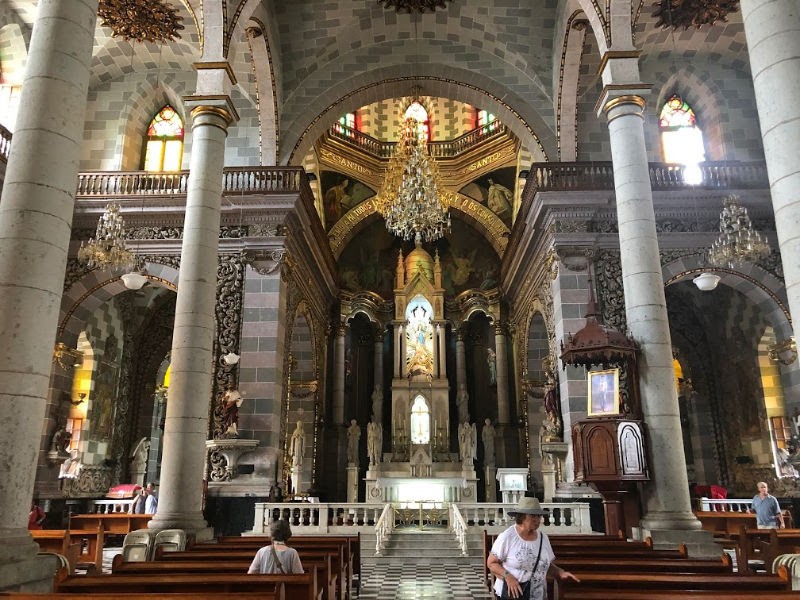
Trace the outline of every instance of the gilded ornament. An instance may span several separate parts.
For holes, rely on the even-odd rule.
[[[99,0],[98,15],[102,21],[102,25],[111,29],[114,37],[121,37],[128,41],[145,42],[164,42],[173,40],[181,37],[178,32],[184,28],[181,22],[183,19],[171,5],[158,0]]]
[[[438,8],[446,8],[446,3],[453,0],[378,0],[378,3],[384,6],[384,8],[394,8],[397,12],[414,13],[434,12]]]

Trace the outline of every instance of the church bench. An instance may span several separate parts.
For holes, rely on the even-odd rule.
[[[247,573],[252,560],[222,560],[218,559],[202,560],[127,562],[123,560],[121,555],[116,555],[112,565],[112,574],[154,574],[158,575],[166,573],[180,574],[225,573],[230,573],[242,575]],[[341,600],[340,580],[343,574],[337,571],[332,561],[332,554],[320,554],[313,557],[300,555],[304,570],[310,571],[312,567],[318,569],[318,578],[323,591],[323,600]]]
[[[105,534],[121,535],[125,535],[133,531],[146,528],[153,515],[147,514],[103,513],[96,513],[92,514],[71,514],[69,520],[69,529],[84,529],[95,530],[101,528]]]
[[[292,600],[286,597],[282,583],[271,590],[264,590],[256,592],[223,593],[217,592],[206,593],[198,592],[184,593],[178,592],[166,593],[162,592],[158,593],[158,600],[238,600],[242,599],[265,600]],[[142,593],[111,593],[93,592],[89,594],[83,592],[77,593],[54,592],[50,593],[32,593],[0,592],[0,598],[8,597],[13,600],[87,600],[142,600]]]
[[[617,598],[617,590],[640,592],[640,597],[650,598],[650,591],[670,592],[699,590],[745,592],[761,592],[767,598],[772,592],[791,591],[791,586],[788,574],[785,568],[781,568],[781,573],[777,575],[706,574],[682,574],[572,571],[580,579],[580,583],[568,582],[555,582],[557,593],[554,597],[562,599],[575,592],[570,588],[580,588],[582,592],[595,591],[605,592],[608,599]]]
[[[723,554],[720,560],[707,559],[687,559],[676,560],[672,559],[626,558],[622,559],[610,558],[599,559],[595,557],[577,557],[557,558],[556,563],[559,567],[571,571],[595,571],[632,572],[673,573],[709,573],[732,574],[732,562],[729,556]]]
[[[39,546],[41,552],[45,552],[56,553],[62,555],[66,558],[69,565],[70,572],[74,572],[75,567],[80,561],[82,550],[81,531],[74,532],[75,536],[70,530],[30,530],[30,533],[34,540]],[[90,537],[94,537],[94,542],[90,550],[94,550],[97,546],[96,536],[98,532],[84,532]],[[93,551],[87,555],[92,556],[96,559],[96,555]]]
[[[744,565],[748,565],[748,560],[763,560],[766,572],[771,573],[773,563],[780,554],[796,554],[800,546],[800,529],[762,529],[760,530],[748,530],[744,531],[745,538],[742,543],[742,558]]]
[[[684,591],[680,590],[662,591],[647,590],[646,600],[764,600],[766,596],[762,591],[744,591],[726,590],[716,591],[702,590]],[[608,591],[581,589],[580,584],[561,588],[558,600],[610,600]],[[642,600],[643,596],[641,592],[634,591],[614,590],[613,600]],[[774,590],[769,592],[768,598],[787,599],[800,599],[800,592],[790,591],[780,591]]]
[[[185,574],[136,574],[69,576],[55,582],[55,591],[89,595],[100,592],[106,593],[127,592],[160,596],[172,592],[190,593],[195,592],[210,595],[220,593],[257,592],[276,593],[282,585],[287,599],[296,600],[322,600],[323,590],[318,586],[317,569],[313,566],[307,573],[296,575],[231,574],[219,573]]]
[[[756,515],[751,513],[728,511],[695,511],[695,516],[701,522],[702,528],[716,534],[729,535],[738,533],[741,527],[756,529]]]

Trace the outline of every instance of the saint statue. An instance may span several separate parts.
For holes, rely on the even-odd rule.
[[[219,421],[218,438],[238,438],[238,411],[243,401],[243,395],[235,388],[233,383],[229,383],[227,391],[222,395],[219,416]]]
[[[305,434],[303,424],[301,420],[297,420],[296,428],[292,434],[290,442],[290,454],[292,458],[292,468],[298,468],[302,467],[305,444]]]
[[[374,418],[367,426],[367,446],[370,466],[380,464],[381,460],[382,446],[382,428],[380,424],[375,422]]]
[[[488,205],[489,209],[502,218],[510,213],[513,200],[513,193],[506,187],[493,181],[490,177],[488,180],[489,185],[488,192]]]
[[[469,414],[465,420],[459,427],[458,434],[460,456],[461,460],[465,462],[474,460],[477,448],[477,429],[474,423],[469,423]]]
[[[557,388],[555,377],[549,369],[544,372],[547,380],[545,388],[544,401],[544,406],[546,415],[543,421],[541,435],[544,441],[555,441],[561,439],[562,431],[562,424],[560,416]]]
[[[361,429],[357,423],[356,419],[352,419],[347,431],[347,454],[348,464],[353,465],[358,465],[358,450],[361,433]]]
[[[495,437],[496,433],[493,425],[490,419],[486,417],[485,423],[482,429],[482,439],[484,450],[484,465],[488,467],[493,467],[495,464]]]

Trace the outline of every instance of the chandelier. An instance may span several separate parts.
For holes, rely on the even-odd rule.
[[[421,123],[412,117],[408,117],[401,127],[400,138],[390,159],[384,183],[376,198],[377,209],[385,219],[387,229],[395,235],[405,240],[418,239],[428,242],[441,238],[450,228],[449,208],[455,200],[455,195],[443,188],[439,176],[437,163],[429,153],[426,134]]]
[[[713,243],[708,253],[707,259],[711,266],[734,268],[744,262],[755,263],[769,255],[770,249],[768,242],[753,227],[747,209],[738,203],[738,196],[730,195],[723,200],[723,209],[720,215],[720,235]]]
[[[109,269],[113,271],[128,270],[135,264],[135,256],[125,248],[124,237],[124,224],[118,204],[111,203],[107,205],[105,210],[98,222],[95,237],[90,239],[87,243],[82,242],[78,252],[78,259],[83,262],[91,269],[98,268]]]
[[[178,31],[185,28],[181,23],[183,17],[177,14],[177,10],[169,4],[165,4],[160,0],[99,0],[98,15],[102,20],[102,25],[111,29],[114,37],[118,36],[128,41],[147,42],[164,42],[173,40],[181,37]]]

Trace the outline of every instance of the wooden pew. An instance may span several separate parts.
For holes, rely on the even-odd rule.
[[[697,511],[693,514],[701,521],[702,528],[718,535],[729,535],[738,533],[741,527],[756,529],[756,514],[730,511]]]
[[[575,594],[591,591],[604,592],[609,600],[619,598],[617,591],[627,591],[638,592],[641,598],[650,598],[650,591],[670,592],[681,591],[707,590],[718,592],[728,591],[735,592],[760,592],[764,598],[771,597],[772,592],[791,591],[791,586],[785,567],[780,575],[690,574],[589,572],[572,572],[580,579],[580,583],[568,582],[556,582],[557,598],[581,597]]]
[[[107,534],[124,535],[136,530],[147,528],[149,522],[153,516],[148,514],[136,514],[114,513],[106,514],[99,513],[95,514],[71,514],[69,520],[69,530],[78,529],[96,530],[100,528]]]
[[[135,562],[127,562],[123,560],[121,555],[116,555],[112,564],[112,574],[150,574],[159,575],[167,573],[178,574],[228,573],[241,575],[246,574],[252,560],[221,560],[217,558],[206,560],[178,560]],[[336,571],[331,554],[319,553],[313,555],[300,555],[304,570],[309,571],[313,568],[317,568],[320,587],[323,589],[323,600],[335,600],[339,598],[341,573]]]
[[[729,590],[717,591],[701,590],[685,591],[681,590],[661,591],[648,590],[646,594],[646,600],[764,600],[767,596],[762,591],[739,591]],[[608,591],[589,590],[581,589],[578,584],[569,588],[561,588],[559,600],[610,600]],[[643,594],[637,591],[614,590],[613,600],[642,600]],[[785,599],[800,598],[800,592],[788,591],[773,591],[769,591],[768,598]]]
[[[209,593],[196,592],[188,593],[158,593],[158,600],[238,600],[242,599],[275,600],[291,600],[290,598],[286,598],[283,585],[277,585],[276,589],[268,591],[229,593],[221,593],[217,592]],[[87,600],[87,593],[32,593],[0,592],[0,598],[8,597],[14,600]],[[91,600],[142,600],[142,593],[93,593],[89,596]]]
[[[311,568],[308,573],[297,575],[253,575],[208,573],[198,574],[129,574],[90,576],[69,576],[62,580],[55,582],[55,591],[79,594],[86,596],[101,592],[105,593],[130,592],[152,595],[160,598],[164,594],[179,592],[184,593],[196,592],[206,594],[249,592],[277,593],[281,585],[284,589],[285,597],[292,600],[321,600],[323,591],[319,588],[316,568]]]
[[[69,565],[70,573],[73,573],[76,566],[79,563],[82,551],[82,544],[80,538],[73,538],[69,530],[30,530],[30,533],[34,540],[39,546],[41,552],[47,552],[56,553],[62,555],[66,558]]]
[[[773,564],[776,558],[782,554],[796,554],[800,548],[800,529],[764,529],[760,530],[755,530],[761,534],[752,534],[752,530],[747,530],[746,535],[753,536],[750,541],[750,545],[754,556],[763,561],[767,573],[771,573]]]
[[[704,573],[733,574],[731,557],[723,554],[720,560],[707,559],[649,559],[645,557],[634,559],[620,559],[612,558],[602,559],[581,557],[557,558],[556,565],[572,572],[603,571],[609,570],[616,573],[623,572],[681,573],[692,573],[699,574]]]

